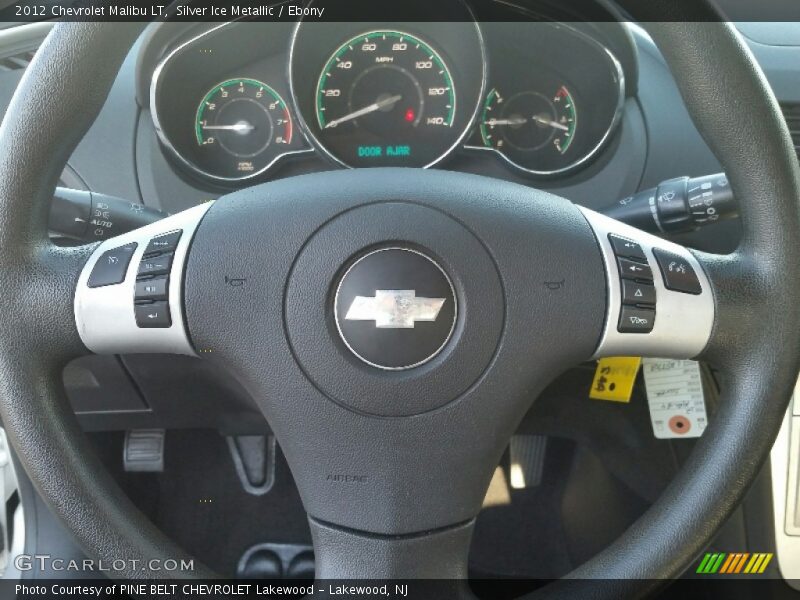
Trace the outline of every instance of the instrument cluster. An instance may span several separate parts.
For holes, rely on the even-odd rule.
[[[390,166],[433,167],[460,153],[501,162],[508,170],[533,179],[573,173],[592,161],[613,136],[620,117],[625,91],[623,70],[613,52],[591,36],[569,25],[549,22],[476,22],[463,4],[464,18],[455,22],[261,23],[241,21],[212,26],[174,46],[156,67],[150,88],[150,103],[154,126],[165,154],[187,176],[224,186],[267,179],[287,161],[320,156],[339,168]]]

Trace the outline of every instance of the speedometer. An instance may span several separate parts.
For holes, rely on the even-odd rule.
[[[441,55],[429,44],[418,37],[402,31],[377,30],[358,35],[340,45],[324,65],[316,87],[315,107],[320,141],[333,158],[348,166],[428,166],[442,157],[453,143],[453,128],[457,107],[457,90],[450,70]]]

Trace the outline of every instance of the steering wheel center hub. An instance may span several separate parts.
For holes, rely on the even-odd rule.
[[[410,369],[425,364],[439,354],[450,339],[455,326],[457,314],[457,299],[450,279],[444,270],[430,257],[418,250],[402,247],[388,247],[371,251],[354,262],[342,278],[335,293],[334,316],[337,329],[343,342],[352,353],[366,363],[380,369],[395,371]]]
[[[362,413],[384,416],[411,416],[439,408],[459,397],[478,379],[490,363],[502,331],[504,309],[502,286],[495,264],[480,241],[469,230],[439,210],[404,201],[368,203],[342,212],[314,233],[296,259],[288,283],[285,299],[286,332],[296,360],[313,384],[333,401]]]

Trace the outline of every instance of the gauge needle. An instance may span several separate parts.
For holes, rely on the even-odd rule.
[[[204,130],[218,130],[233,131],[237,133],[248,133],[256,128],[252,125],[244,121],[240,121],[236,123],[231,125],[203,125],[202,128]]]
[[[565,131],[569,131],[569,127],[567,126],[539,115],[534,115],[532,118],[534,121],[540,124],[549,126],[558,129]]]
[[[337,119],[333,120],[326,124],[325,128],[334,127],[342,123],[352,120],[394,104],[403,98],[401,95],[395,95],[387,97],[367,106],[346,115]]]
[[[522,117],[513,117],[515,118],[501,119],[490,119],[483,123],[490,126],[502,126],[507,125],[512,126],[525,124],[528,120]]]

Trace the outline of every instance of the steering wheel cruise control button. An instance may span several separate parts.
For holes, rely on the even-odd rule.
[[[666,288],[670,290],[689,294],[698,295],[702,293],[702,288],[697,275],[692,266],[685,258],[664,250],[654,248],[653,252],[660,269],[664,282]]]
[[[618,332],[623,333],[649,333],[654,329],[656,297],[656,288],[652,285],[653,275],[642,246],[633,240],[609,233],[608,238],[616,257],[617,266],[620,278],[621,294],[621,302]]]
[[[135,315],[137,326],[141,328],[169,328],[171,325],[171,319],[168,302],[164,301],[159,301],[143,304],[138,304],[134,305]]]
[[[637,305],[642,304],[654,305],[656,302],[656,291],[655,286],[624,279],[622,281],[622,302],[625,304]]]
[[[148,245],[145,251],[145,256],[151,256],[151,255],[174,251],[182,234],[180,230],[153,238]]]
[[[646,256],[640,244],[629,239],[618,236],[614,234],[609,234],[608,237],[615,254],[620,257],[626,257],[638,261],[647,262]]]
[[[618,258],[617,260],[620,276],[625,279],[648,281],[652,282],[653,278],[652,270],[648,264],[643,264],[623,258]]]
[[[137,247],[137,243],[131,243],[105,252],[96,263],[87,282],[88,288],[95,288],[122,283],[125,279],[126,273],[132,257]]]
[[[652,331],[655,321],[655,310],[622,305],[620,313],[620,319],[618,325],[618,331],[621,333],[648,333]]]
[[[157,277],[156,278],[141,280],[136,282],[135,289],[135,301],[146,300],[166,300],[168,296],[169,277]]]

